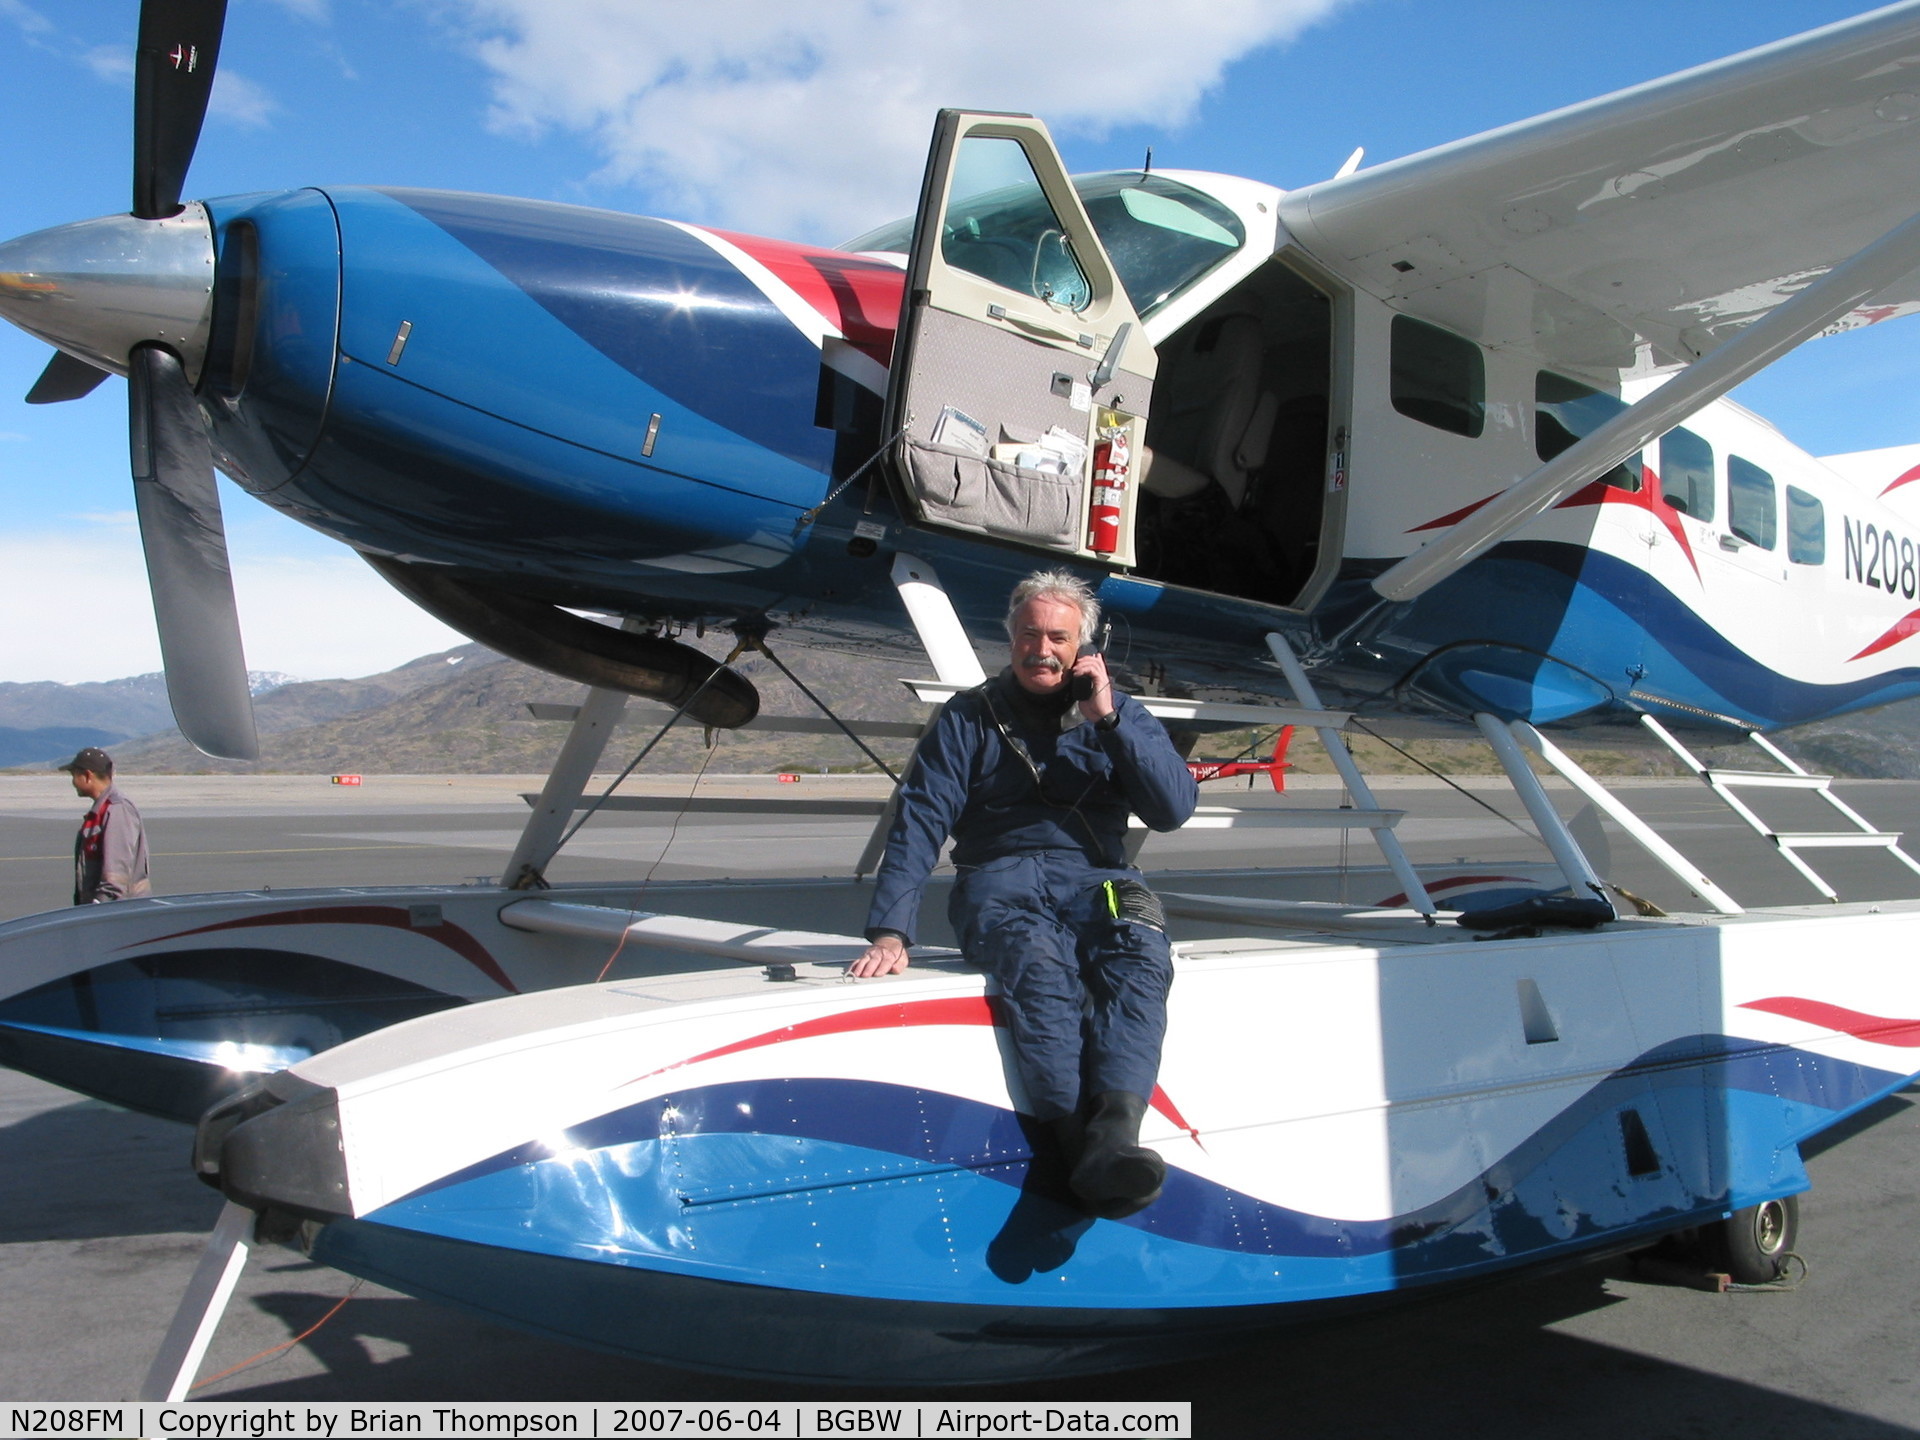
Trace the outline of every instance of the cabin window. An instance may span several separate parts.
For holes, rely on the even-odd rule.
[[[1627,408],[1619,398],[1543,370],[1536,377],[1535,446],[1540,460],[1551,460]],[[1611,488],[1634,492],[1641,490],[1642,458],[1636,454],[1598,478]]]
[[[1152,174],[1124,173],[1076,177],[1075,187],[1134,308],[1144,319],[1238,251],[1245,243],[1245,228],[1230,209],[1191,187]]]
[[[960,143],[941,230],[941,255],[948,265],[1019,293],[1030,294],[1068,311],[1082,311],[1091,301],[1093,290],[1020,142],[1006,137],[966,136]]]
[[[1484,429],[1485,403],[1484,360],[1478,345],[1441,329],[1403,315],[1396,315],[1392,321],[1390,393],[1392,406],[1399,413],[1436,428],[1470,438],[1478,438]]]
[[[1703,523],[1710,523],[1715,517],[1714,455],[1711,443],[1682,427],[1669,432],[1660,441],[1660,469],[1662,497],[1669,506]]]
[[[1817,497],[1789,484],[1786,488],[1788,528],[1788,553],[1790,562],[1805,565],[1819,565],[1824,563],[1825,547],[1823,505]]]
[[[1775,548],[1777,535],[1777,504],[1774,481],[1770,473],[1739,456],[1729,456],[1728,463],[1729,528],[1734,536],[1758,547],[1770,550]]]

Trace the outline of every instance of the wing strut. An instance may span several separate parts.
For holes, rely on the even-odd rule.
[[[1920,218],[1917,214],[1703,356],[1648,395],[1375,578],[1373,588],[1390,601],[1412,600],[1460,569],[1534,518],[1642,449],[1709,402],[1715,400],[1920,265]]]

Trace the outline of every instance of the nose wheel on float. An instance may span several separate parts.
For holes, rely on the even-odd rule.
[[[1741,1209],[1718,1224],[1702,1231],[1703,1253],[1713,1266],[1724,1271],[1734,1284],[1767,1284],[1782,1278],[1797,1241],[1799,1217],[1799,1196],[1788,1196]]]
[[[1734,1211],[1723,1220],[1673,1234],[1634,1256],[1637,1276],[1650,1281],[1721,1292],[1752,1287],[1795,1289],[1806,1274],[1805,1262],[1796,1251],[1799,1226],[1799,1196],[1772,1199]]]

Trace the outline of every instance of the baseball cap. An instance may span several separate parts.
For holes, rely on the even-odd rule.
[[[56,768],[71,773],[83,770],[96,775],[107,776],[113,772],[113,760],[104,750],[94,747],[80,749],[73,759]]]

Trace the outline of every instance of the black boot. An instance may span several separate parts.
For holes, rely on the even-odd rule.
[[[1071,1187],[1090,1212],[1102,1218],[1119,1219],[1139,1212],[1159,1198],[1165,1177],[1165,1163],[1156,1152],[1138,1144],[1139,1130],[1147,1108],[1145,1100],[1129,1091],[1105,1091],[1094,1097],[1086,1120],[1084,1150],[1071,1175]]]
[[[1092,1224],[1068,1188],[1068,1178],[1084,1150],[1084,1119],[1075,1113],[1044,1123],[1044,1136],[1029,1128],[1034,1159],[1013,1208],[986,1251],[987,1266],[996,1277],[1008,1284],[1023,1284],[1037,1274],[1057,1270],[1073,1257],[1078,1239]]]

